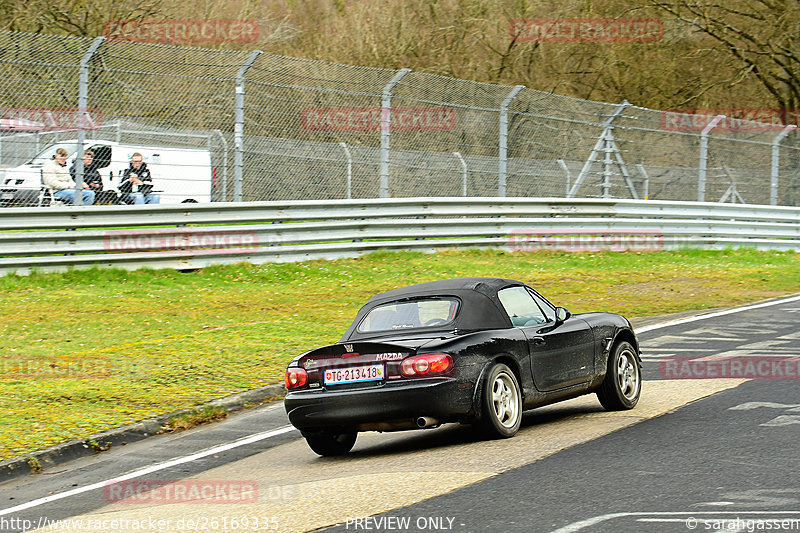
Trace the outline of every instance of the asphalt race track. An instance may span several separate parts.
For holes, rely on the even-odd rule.
[[[440,531],[593,531],[800,531],[800,464],[796,444],[800,439],[800,384],[797,373],[800,356],[800,296],[747,307],[637,328],[643,351],[645,381],[642,399],[633,411],[607,413],[592,395],[528,412],[517,437],[499,441],[477,441],[468,429],[450,424],[437,429],[387,434],[361,433],[352,453],[342,458],[318,458],[294,430],[288,426],[280,404],[269,405],[233,416],[219,424],[139,442],[27,477],[0,484],[0,531],[252,531]]]
[[[446,516],[453,519],[452,531],[518,531],[597,532],[690,531],[693,524],[698,531],[753,531],[755,520],[795,519],[794,530],[800,530],[800,460],[797,455],[798,425],[770,425],[773,418],[800,405],[776,404],[775,399],[800,398],[800,382],[767,383],[752,381],[660,417],[618,431],[468,487],[372,518],[373,522],[390,517],[397,523],[410,518],[408,531],[424,530],[416,526],[420,517]],[[351,523],[328,531],[355,530],[355,521]],[[748,407],[756,402],[767,406]]]

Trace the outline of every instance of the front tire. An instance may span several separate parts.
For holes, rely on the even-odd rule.
[[[521,424],[522,414],[522,401],[519,384],[514,373],[507,365],[499,363],[491,367],[484,383],[482,394],[482,407],[481,428],[486,436],[490,438],[508,438],[514,436],[518,431]]]
[[[606,375],[602,384],[596,393],[600,402],[604,408],[610,411],[632,409],[638,402],[641,391],[641,370],[636,351],[630,343],[624,341],[615,345],[608,360]]]
[[[357,432],[341,431],[323,431],[308,434],[304,434],[308,445],[314,452],[321,456],[337,456],[347,454],[353,447],[357,437]]]

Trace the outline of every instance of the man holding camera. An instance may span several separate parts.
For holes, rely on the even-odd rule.
[[[122,196],[123,202],[137,204],[158,204],[160,200],[159,196],[152,194],[153,184],[150,171],[147,167],[147,164],[143,162],[143,157],[141,153],[135,152],[131,157],[130,165],[124,172],[120,181],[119,190]]]

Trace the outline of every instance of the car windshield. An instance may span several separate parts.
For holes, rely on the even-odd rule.
[[[409,301],[394,302],[378,306],[371,310],[362,321],[358,328],[359,332],[364,333],[397,330],[407,330],[445,325],[453,321],[459,308],[459,301],[454,298],[429,298]]]

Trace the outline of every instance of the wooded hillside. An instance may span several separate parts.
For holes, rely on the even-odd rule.
[[[318,0],[116,0],[67,0],[57,3],[40,0],[0,0],[0,28],[18,31],[85,36],[102,35],[109,20],[233,19],[257,21],[259,34],[255,41],[191,44],[231,49],[259,49],[276,54],[366,66],[410,69],[466,79],[507,84],[519,84],[564,95],[609,102],[628,100],[635,105],[660,109],[702,110],[715,109],[775,109],[785,111],[784,121],[795,124],[800,103],[800,1],[796,0],[637,0],[576,1],[536,0]],[[661,30],[641,38],[632,25],[639,21],[654,24]],[[609,35],[589,33],[592,24],[606,27]]]

